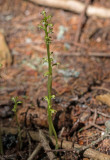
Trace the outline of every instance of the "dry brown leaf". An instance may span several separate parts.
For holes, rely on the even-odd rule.
[[[97,100],[109,106],[110,108],[110,94],[106,94],[102,95],[96,96],[96,100]]]
[[[5,40],[5,38],[2,32],[0,30],[0,64],[2,64],[4,66],[8,65],[9,67],[11,65],[12,61],[11,53],[10,52]]]

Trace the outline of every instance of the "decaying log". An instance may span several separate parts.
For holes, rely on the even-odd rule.
[[[91,158],[94,160],[110,160],[110,155],[105,154],[90,148],[89,148],[85,150],[83,154],[84,157]],[[62,143],[62,141],[58,139],[58,143],[59,147],[62,146],[62,148],[68,149],[72,149],[73,147],[73,143],[69,141],[65,141],[65,139]],[[11,133],[12,134],[17,134],[17,130],[16,128],[2,127],[1,129],[2,135],[3,133],[7,134]],[[39,134],[36,130],[36,132],[34,131],[29,131],[30,136],[33,140],[38,141],[40,141]],[[76,149],[80,149],[83,147],[77,144],[75,144],[74,147]],[[51,139],[55,146],[56,142],[54,138],[53,138],[51,138]],[[26,133],[25,131],[23,135],[22,133],[22,137],[26,138],[24,137],[26,137]]]
[[[49,7],[58,8],[66,10],[72,11],[76,13],[80,13],[83,12],[84,8],[85,8],[85,4],[75,0],[27,0],[29,1],[39,5],[41,5]],[[86,13],[89,16],[96,16],[102,18],[110,18],[110,9],[102,7],[98,7],[90,5],[89,5],[87,10]]]

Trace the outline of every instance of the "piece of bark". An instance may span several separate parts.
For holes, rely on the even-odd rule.
[[[90,148],[88,148],[88,149],[84,151],[83,155],[84,157],[88,157],[88,158],[90,157],[94,160],[110,160],[110,155],[105,154]],[[71,148],[75,149],[73,148],[78,149],[82,149],[80,148],[84,147],[77,144],[74,144],[74,148],[73,147],[73,143],[69,141],[65,141],[65,139],[62,143],[62,141],[58,139],[58,143],[59,147],[62,146],[62,148],[69,149],[73,149]],[[7,134],[11,133],[12,134],[17,134],[17,130],[18,132],[17,128],[6,127],[2,127],[1,129],[1,133],[4,134],[4,133]],[[40,141],[39,134],[37,131],[29,131],[30,136],[32,139],[32,140],[36,141]],[[25,131],[22,135],[23,139],[24,138],[26,137],[26,133]],[[56,142],[54,138],[51,138],[54,145],[55,143],[56,145]]]
[[[66,10],[72,11],[76,13],[80,13],[84,10],[85,6],[85,4],[75,0],[27,0],[29,1],[39,5],[50,7],[63,9]],[[98,7],[90,5],[89,5],[87,10],[86,12],[87,16],[96,16],[102,18],[110,18],[110,9],[102,7]]]
[[[4,66],[10,66],[12,62],[12,59],[11,54],[9,50],[8,45],[6,43],[5,38],[2,32],[0,30],[0,64],[2,64]]]

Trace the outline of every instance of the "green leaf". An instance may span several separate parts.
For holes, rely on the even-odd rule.
[[[43,58],[43,63],[48,62],[48,59],[47,58]]]
[[[44,17],[46,15],[46,11],[43,10],[41,13]]]
[[[16,112],[17,108],[17,105],[22,103],[22,101],[17,101],[18,99],[18,97],[12,97],[12,101],[14,102],[14,106],[12,110],[14,112]]]
[[[48,18],[47,19],[49,20],[53,17],[50,15],[46,17]]]
[[[53,28],[49,28],[48,34],[49,33],[53,33]]]
[[[48,24],[48,26],[53,27],[53,24]]]
[[[17,101],[18,97],[12,97],[12,100],[15,104]]]
[[[44,72],[44,76],[48,76],[49,74],[48,70],[45,74]]]
[[[50,55],[54,54],[52,53],[54,52],[50,52]]]
[[[45,28],[43,26],[39,25],[38,24],[38,28],[41,29],[45,30]]]
[[[51,62],[53,62],[53,58],[50,58]]]
[[[51,109],[50,108],[51,115],[55,113],[56,111],[57,110]]]
[[[44,99],[45,100],[48,102],[49,102],[49,100],[47,96],[45,96]]]
[[[52,64],[52,66],[58,65],[57,66],[61,64],[57,62],[57,63]]]
[[[23,101],[18,101],[17,104],[21,104],[22,102]]]
[[[52,95],[51,98],[54,99],[55,99],[55,95]]]
[[[16,113],[17,109],[17,104],[15,104],[12,110],[12,111]]]

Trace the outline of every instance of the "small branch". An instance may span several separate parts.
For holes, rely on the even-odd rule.
[[[80,56],[91,57],[95,57],[104,58],[102,57],[106,58],[110,58],[110,53],[102,52],[104,53],[96,52],[87,52],[89,53],[85,52],[86,53],[77,52],[71,53],[73,52],[69,53],[66,53],[62,52],[64,53],[60,52],[54,52],[55,55],[60,56],[65,56],[63,57],[69,56],[73,57],[76,56]],[[32,49],[37,50],[37,51],[42,53],[46,53],[46,49],[42,48],[38,46],[32,46]]]
[[[102,131],[105,131],[105,129],[94,123],[90,122],[88,123],[92,126],[90,127],[95,126],[93,127],[97,128]]]
[[[110,118],[110,116],[106,114],[99,111],[97,111],[97,113],[105,117],[106,117]],[[91,112],[95,112],[92,108],[91,110],[90,108]]]
[[[41,143],[39,143],[33,152],[27,160],[33,160],[36,155],[38,154],[41,149],[42,148]]]
[[[53,40],[52,38],[52,42],[55,44],[59,43],[57,44],[61,43],[61,44],[68,43],[71,45],[73,45],[78,47],[83,48],[87,50],[89,50],[89,48],[84,44],[79,43],[77,42],[73,42],[69,40],[59,40],[61,41],[57,40]],[[35,41],[30,43],[31,47],[34,47],[34,45],[37,49],[37,47],[41,48],[40,47],[36,45],[39,45],[44,44],[44,42],[39,40],[40,41],[37,40]],[[24,42],[24,43],[19,44],[15,47],[21,47],[19,48],[24,47],[28,46],[28,44]],[[57,46],[58,46],[59,45],[57,45]],[[55,45],[55,47],[56,47],[56,46]]]
[[[31,139],[29,134],[27,130],[27,137],[29,145],[29,157],[31,154]]]
[[[97,110],[95,108],[93,120],[93,124],[95,124],[97,116]]]
[[[85,7],[85,4],[75,0],[28,0],[28,1],[38,5],[46,6],[49,7],[58,8],[71,11],[75,12],[79,14],[80,12],[81,14]],[[110,9],[104,8],[105,7],[100,7],[89,5],[87,10],[86,12],[87,16],[96,16],[102,18],[110,18]]]
[[[57,52],[56,54],[59,56],[72,56],[70,57],[75,56],[80,56],[91,57],[95,57],[104,58],[102,57],[106,58],[110,58],[110,53],[106,53],[102,52],[104,53],[97,52],[93,52],[83,53],[79,52],[69,53],[61,53]]]
[[[69,133],[68,132],[68,136],[69,136],[78,129],[80,123],[79,118],[74,124],[71,129]]]
[[[48,143],[44,134],[40,129],[39,131],[39,135],[41,143],[45,151],[46,150],[51,150],[51,149]],[[47,152],[47,154],[50,160],[51,160],[55,159],[55,155],[53,153],[49,152]]]
[[[99,87],[95,86],[94,88],[94,86],[90,88],[93,90],[103,90],[110,93],[110,89],[105,88],[103,87]]]
[[[46,152],[76,152],[72,149],[54,149],[52,150],[46,150]]]
[[[77,31],[75,37],[75,42],[77,43],[80,39],[81,31],[86,21],[86,12],[89,5],[91,1],[92,0],[86,0],[85,7],[82,13],[81,12],[80,20]]]

